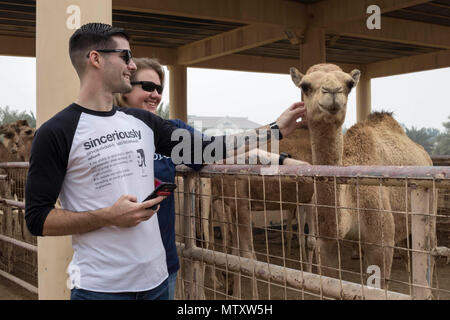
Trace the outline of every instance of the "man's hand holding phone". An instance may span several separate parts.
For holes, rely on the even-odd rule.
[[[155,178],[155,189],[142,203],[138,203],[136,196],[124,195],[119,198],[114,205],[109,208],[108,213],[104,217],[109,223],[107,224],[122,227],[132,227],[137,225],[140,223],[149,219],[157,212],[159,204],[176,189],[176,184],[171,183],[162,182]]]
[[[174,183],[162,182],[155,178],[155,188],[153,192],[145,199],[143,203],[147,201],[152,199],[156,199],[159,197],[164,197],[163,199],[164,201],[165,197],[170,196],[177,186]],[[158,205],[162,200],[155,204],[145,209],[150,210],[156,210]]]
[[[104,219],[108,220],[108,225],[116,226],[121,227],[133,227],[144,221],[148,220],[155,214],[157,210],[148,210],[149,207],[156,206],[155,209],[156,209],[159,203],[164,200],[164,196],[159,196],[150,200],[141,203],[137,202],[137,197],[130,195],[122,195],[112,206],[108,208],[107,214],[104,215]]]

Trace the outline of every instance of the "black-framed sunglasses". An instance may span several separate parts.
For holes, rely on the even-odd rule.
[[[131,81],[131,84],[134,85],[141,85],[143,90],[150,92],[153,92],[156,88],[156,91],[159,93],[157,94],[162,94],[163,90],[163,87],[160,85],[155,84],[154,82],[148,81]]]
[[[99,49],[97,50],[93,50],[95,51],[105,53],[111,53],[116,52],[125,53],[125,55],[121,55],[120,57],[124,60],[127,65],[129,64],[132,58],[132,54],[131,50],[127,49]],[[90,52],[87,55],[88,59],[89,58]]]

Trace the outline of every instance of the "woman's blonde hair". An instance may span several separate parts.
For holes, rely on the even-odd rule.
[[[165,72],[162,66],[157,59],[153,58],[144,57],[142,58],[132,58],[138,69],[133,73],[131,77],[131,81],[135,81],[137,76],[138,72],[142,70],[151,69],[155,71],[158,75],[161,83],[162,88],[164,89]],[[126,97],[121,93],[115,93],[113,103],[118,106],[125,107],[129,107],[128,102],[127,104]]]

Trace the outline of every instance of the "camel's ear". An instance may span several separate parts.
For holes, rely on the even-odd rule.
[[[18,120],[17,123],[17,125],[22,126],[29,126],[27,120]]]
[[[356,87],[357,83],[358,84],[361,74],[361,73],[358,69],[354,69],[350,74],[353,80],[354,80],[354,84],[353,87]]]
[[[300,88],[300,84],[303,77],[303,73],[302,75],[295,67],[291,67],[290,69],[290,73],[292,80],[296,86]]]

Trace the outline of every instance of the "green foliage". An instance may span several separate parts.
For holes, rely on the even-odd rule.
[[[156,112],[158,116],[159,116],[164,119],[169,119],[169,105],[164,105],[164,103],[161,103]]]
[[[450,121],[444,122],[443,125],[444,126],[446,131],[438,137],[435,149],[433,152],[434,155],[450,155]],[[447,118],[450,120],[450,116]]]
[[[423,128],[419,129],[413,126],[409,129],[405,127],[405,131],[409,138],[418,144],[420,144],[429,154],[433,153],[435,146],[435,140],[439,137],[440,133],[438,129],[432,128]]]
[[[31,110],[30,112],[24,111],[13,110],[8,106],[4,106],[6,107],[0,107],[0,125],[1,125],[17,121],[18,120],[27,120],[28,124],[32,127],[36,128],[36,119],[34,114]]]

